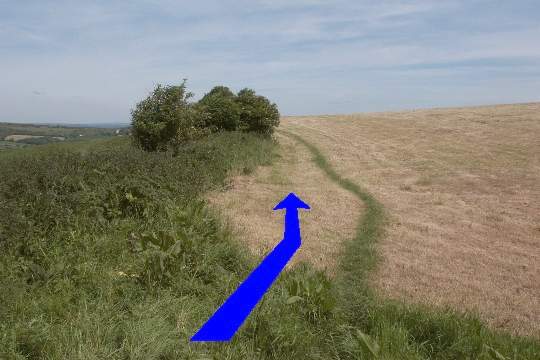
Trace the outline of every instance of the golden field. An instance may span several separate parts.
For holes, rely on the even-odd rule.
[[[312,205],[312,212],[302,214],[304,244],[297,259],[307,260],[331,273],[341,249],[341,242],[353,236],[356,221],[363,208],[351,195],[328,180],[313,163],[306,149],[286,135],[292,132],[317,146],[341,175],[364,187],[384,205],[388,221],[384,238],[378,245],[381,261],[371,280],[379,294],[406,301],[476,312],[493,327],[519,334],[538,334],[540,330],[540,103],[345,115],[284,117],[277,138],[281,144],[279,158],[272,167],[261,168],[253,174],[238,176],[231,182],[229,191],[211,194],[211,202],[227,214],[234,227],[256,253],[266,250],[281,239],[281,214],[272,214],[271,207],[287,192],[294,191]]]

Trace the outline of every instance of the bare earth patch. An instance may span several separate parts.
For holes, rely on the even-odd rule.
[[[339,116],[291,117],[282,119],[282,128],[301,136],[321,149],[340,174],[362,185],[383,203],[390,218],[386,236],[379,245],[382,261],[372,280],[375,287],[384,295],[409,301],[478,312],[492,327],[508,330],[517,334],[540,336],[540,103],[469,108],[441,109]],[[324,193],[326,186],[314,183],[309,187],[314,194]],[[353,211],[339,212],[340,217],[357,218]],[[329,223],[327,231],[340,228],[339,223]],[[333,197],[336,202],[341,201],[348,207],[351,201]],[[300,179],[295,181],[301,189]]]
[[[293,259],[291,265],[300,261],[308,261],[318,268],[327,270],[331,274],[342,249],[341,245],[342,241],[353,238],[361,209],[358,199],[329,180],[325,175],[313,162],[306,148],[285,136],[277,135],[280,143],[279,155],[273,166],[259,168],[254,174],[234,176],[227,191],[215,192],[210,195],[209,202],[227,218],[242,241],[246,242],[252,251],[259,255],[263,255],[273,248],[283,237],[283,212],[271,210],[288,192],[294,192],[311,206],[311,211],[300,211],[302,230],[302,246]]]

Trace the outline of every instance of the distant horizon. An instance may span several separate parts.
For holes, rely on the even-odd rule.
[[[280,114],[281,117],[310,117],[343,115],[360,114],[370,114],[394,112],[401,112],[446,109],[459,108],[467,108],[490,107],[501,106],[522,105],[540,103],[540,99],[538,100],[507,103],[477,104],[467,105],[445,106],[439,106],[415,108],[407,108],[392,110],[368,111],[356,111],[344,113],[307,114],[294,115]],[[123,127],[127,127],[131,126],[131,121],[123,122],[98,122],[100,121],[85,123],[63,122],[40,122],[36,121],[26,122],[6,121],[0,120],[0,123],[7,124],[36,125],[61,126],[70,127],[78,127],[85,128],[83,127],[97,128],[101,127],[106,128]]]
[[[115,127],[123,128],[131,126],[131,123],[123,123],[107,122],[99,123],[101,122],[87,123],[70,123],[40,122],[22,122],[4,121],[0,121],[0,124],[25,125],[47,126],[56,127],[83,128],[117,128]]]

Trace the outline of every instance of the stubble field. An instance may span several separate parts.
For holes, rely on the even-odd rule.
[[[378,293],[395,299],[477,313],[494,328],[517,334],[538,336],[540,327],[540,103],[333,116],[283,117],[278,138],[282,146],[280,156],[273,167],[260,169],[253,175],[236,177],[229,191],[212,195],[211,200],[218,208],[225,209],[233,225],[253,249],[264,249],[278,241],[259,229],[279,229],[279,217],[269,227],[266,219],[270,210],[259,206],[261,197],[277,201],[287,191],[297,191],[312,203],[312,215],[305,215],[304,253],[300,257],[332,272],[335,257],[339,254],[341,241],[352,236],[355,221],[363,207],[347,193],[324,180],[301,145],[286,135],[296,134],[319,148],[341,175],[360,185],[376,197],[385,207],[387,218],[385,234],[377,245],[381,260],[370,281]]]

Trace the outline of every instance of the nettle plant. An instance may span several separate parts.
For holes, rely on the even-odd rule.
[[[136,276],[141,282],[149,287],[159,286],[166,287],[176,284],[180,284],[178,277],[188,278],[191,282],[195,282],[203,285],[214,284],[225,270],[230,271],[236,271],[245,265],[242,261],[227,245],[226,238],[230,235],[219,226],[219,222],[210,214],[202,201],[194,201],[182,208],[176,206],[166,209],[164,216],[166,220],[159,230],[136,232],[130,234],[129,241],[132,251],[139,255],[141,265],[137,267]]]

